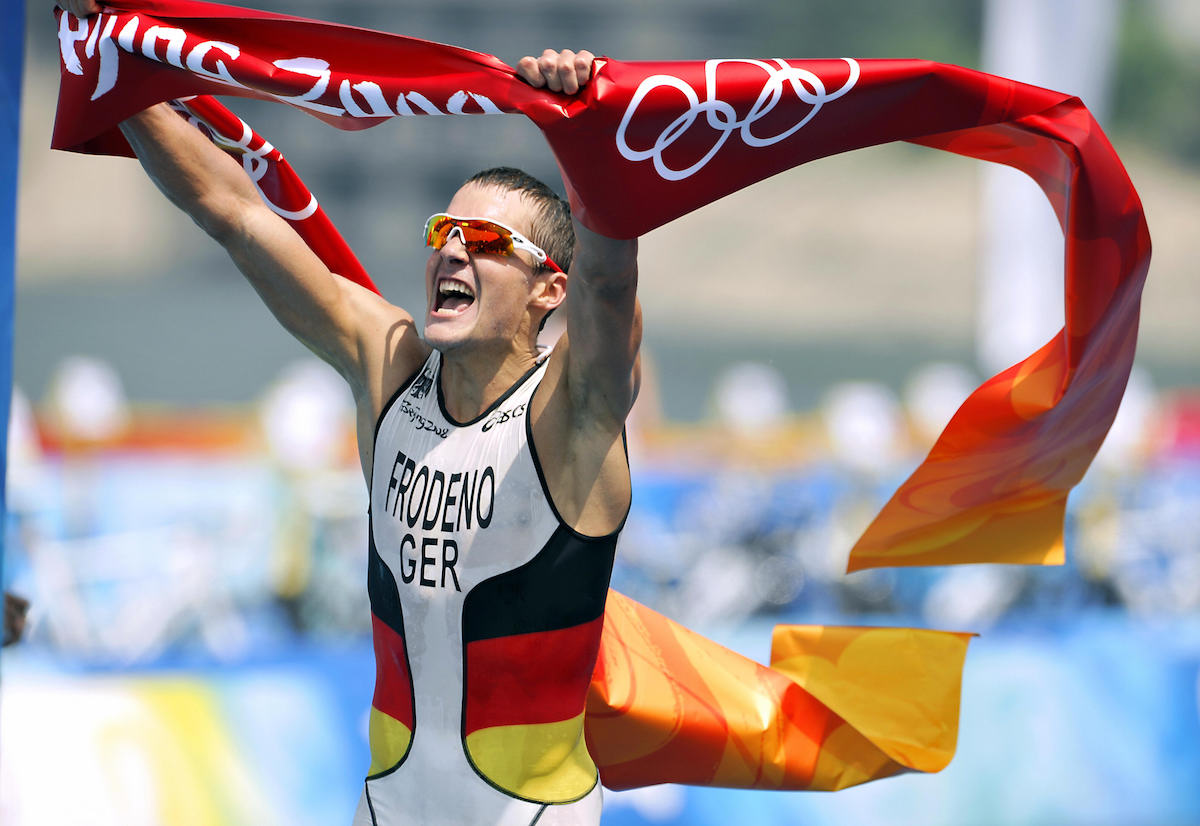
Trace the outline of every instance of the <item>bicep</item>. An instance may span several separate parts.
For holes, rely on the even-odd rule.
[[[370,301],[348,289],[349,282],[332,273],[289,224],[266,205],[241,165],[165,105],[156,105],[122,122],[122,130],[147,172],[166,196],[227,250],[228,254],[285,328],[350,380],[363,374],[361,354],[364,326],[371,316],[361,314],[359,304],[370,306]]]
[[[275,317],[295,337],[341,373],[356,388],[365,387],[369,375],[385,358],[384,350],[397,332],[405,340],[416,337],[410,315],[385,301],[382,297],[332,272],[284,220],[260,202],[243,207],[236,219],[229,221],[226,236],[218,239]]]
[[[573,403],[584,405],[594,414],[608,415],[622,422],[633,403],[638,381],[638,353],[641,341],[641,311],[637,296],[636,241],[613,241],[593,236],[580,244],[568,283],[566,369]]]
[[[267,306],[285,328],[304,343],[330,361],[342,361],[353,332],[346,310],[345,296],[336,278],[287,223],[263,204],[246,204],[225,224],[228,228],[218,240]]]
[[[265,204],[239,162],[223,151],[164,103],[150,107],[122,122],[121,129],[149,176],[166,196],[224,248],[282,326],[347,379],[359,402],[369,410],[376,410],[392,385],[417,368],[425,355],[411,316],[372,292],[331,272],[294,229]]]

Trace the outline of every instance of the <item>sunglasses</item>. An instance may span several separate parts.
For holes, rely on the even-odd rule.
[[[512,256],[518,248],[530,253],[538,263],[560,273],[564,271],[539,247],[515,230],[500,222],[479,218],[469,218],[440,213],[429,217],[425,223],[424,236],[425,245],[440,250],[450,239],[454,233],[458,233],[466,249],[473,254],[490,254]]]

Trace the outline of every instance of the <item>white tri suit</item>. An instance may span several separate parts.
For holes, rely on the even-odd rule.
[[[513,826],[598,825],[602,801],[597,771],[584,742],[582,712],[597,655],[618,530],[603,538],[583,537],[564,524],[550,500],[530,434],[529,403],[546,370],[544,359],[471,423],[456,423],[445,411],[440,382],[441,355],[436,351],[386,405],[376,426],[370,497],[369,591],[377,672],[369,726],[371,764],[354,822],[355,826]]]

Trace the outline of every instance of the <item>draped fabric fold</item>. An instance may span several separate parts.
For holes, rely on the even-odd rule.
[[[620,789],[665,782],[769,790],[836,790],[909,771],[938,772],[949,763],[956,747],[961,675],[970,634],[902,628],[811,626],[776,626],[769,667],[758,664],[691,631],[613,590],[609,592],[600,656],[588,699],[586,729],[587,744],[608,788]]]
[[[977,562],[1060,563],[1065,497],[1086,471],[1116,413],[1134,354],[1140,294],[1149,263],[1149,236],[1138,197],[1116,155],[1086,108],[1076,98],[958,67],[913,60],[721,60],[678,62],[597,61],[597,75],[578,97],[532,89],[492,55],[362,29],[186,0],[120,0],[87,21],[59,13],[62,80],[53,146],[87,153],[132,154],[114,125],[153,102],[219,93],[285,102],[341,129],[363,129],[397,116],[521,113],[541,127],[559,162],[574,211],[589,227],[614,237],[634,237],[756,181],[816,158],[897,139],[1015,167],[1030,175],[1046,193],[1066,233],[1064,329],[1038,352],[984,383],[960,408],[921,465],[893,496],[851,552],[849,568]],[[772,668],[754,664],[611,592],[604,639],[588,705],[587,736],[607,785],[616,788],[670,781],[769,788],[834,789],[907,770],[937,771],[953,753],[964,636],[902,629],[787,629],[777,632]],[[177,102],[225,148],[239,157],[269,204],[292,223],[332,271],[375,287],[279,152],[214,100],[201,97]]]

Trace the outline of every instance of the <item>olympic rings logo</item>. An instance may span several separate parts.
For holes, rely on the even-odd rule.
[[[821,78],[809,71],[791,66],[783,59],[774,59],[774,64],[754,59],[720,59],[707,61],[705,65],[706,98],[703,102],[690,84],[672,75],[654,75],[646,78],[637,89],[621,121],[616,134],[617,148],[623,157],[634,162],[652,159],[656,171],[665,180],[676,181],[688,178],[707,165],[735,131],[748,147],[758,148],[773,145],[791,136],[811,121],[825,104],[843,96],[854,87],[860,76],[860,65],[852,58],[843,58],[850,70],[847,80],[837,91],[827,91]],[[626,136],[629,125],[642,102],[651,92],[661,87],[674,88],[683,94],[689,104],[688,108],[664,129],[649,149],[635,149],[629,145]],[[733,106],[716,97],[716,71],[722,63],[745,63],[761,69],[768,75],[763,87],[748,114],[739,119]],[[705,117],[707,125],[717,133],[716,141],[704,156],[685,169],[672,169],[662,156],[697,120],[702,113]],[[797,123],[777,134],[765,137],[754,134],[751,127],[774,109],[784,96],[785,84],[789,85],[798,100],[812,107]]]

